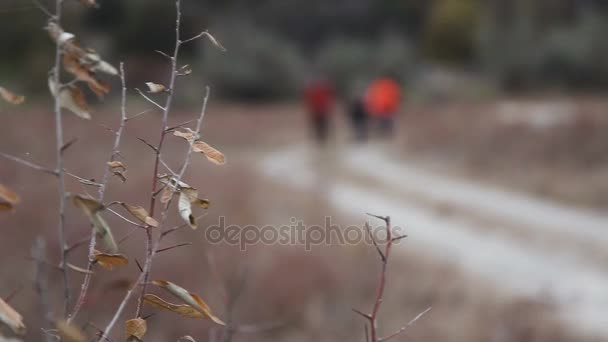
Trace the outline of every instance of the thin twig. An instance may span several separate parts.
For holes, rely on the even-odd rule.
[[[3,152],[0,152],[0,156],[18,163],[33,169],[39,171],[56,176],[57,176],[57,171],[53,170],[50,169],[29,161],[23,159]]]
[[[36,292],[40,298],[40,304],[42,313],[43,313],[47,328],[53,327],[53,316],[50,307],[49,294],[48,277],[47,266],[44,260],[46,256],[46,245],[44,240],[40,235],[36,240],[31,253],[33,258],[36,262],[35,285]],[[51,336],[43,332],[46,341],[52,341]]]
[[[173,101],[173,97],[175,90],[175,85],[177,70],[177,61],[181,44],[180,34],[181,24],[181,0],[176,0],[175,4],[176,8],[175,41],[175,46],[173,55],[171,59],[171,73],[168,93],[163,111],[159,141],[157,147],[153,173],[152,178],[151,196],[149,210],[149,216],[154,217],[156,198],[155,194],[157,190],[158,183],[157,178],[161,156],[161,153],[165,138],[169,114]],[[146,243],[146,260],[144,265],[142,289],[139,296],[135,316],[136,318],[140,316],[143,305],[143,298],[146,292],[153,259],[157,247],[152,244],[158,245],[159,239],[154,243],[151,229],[148,229]]]
[[[207,85],[206,89],[202,107],[197,123],[195,131],[195,136],[199,136],[202,127],[202,123],[206,113],[207,105],[210,95],[210,87]],[[181,168],[178,175],[177,180],[177,184],[182,179],[189,164],[190,158],[193,151],[193,147],[190,143],[184,163]]]
[[[71,173],[64,169],[66,175],[76,179],[77,180],[81,183],[86,185],[98,187],[101,187],[101,183],[98,183],[92,180],[86,179],[82,177],[76,175],[72,173]]]
[[[151,112],[153,110],[148,109],[127,118],[127,121],[129,121],[144,115]]]
[[[127,92],[124,68],[124,63],[120,62],[120,75],[122,87],[121,98],[121,117],[119,129],[115,133],[115,138],[112,150],[109,159],[110,162],[114,161],[117,156],[118,156],[123,133],[127,121],[126,104],[126,90]],[[85,301],[91,280],[91,274],[87,273],[83,281],[78,299],[68,319],[70,322],[75,319]],[[99,202],[103,202],[107,185],[109,181],[112,170],[110,165],[107,162],[102,180],[103,181],[99,184],[98,195]],[[92,230],[90,238],[88,255],[89,257],[87,267],[88,272],[92,270],[94,263],[94,255],[96,244],[96,231]]]
[[[189,246],[193,244],[190,242],[185,242],[187,243],[182,243],[159,249],[156,251],[156,255],[157,254],[171,250],[177,248],[187,246]]]
[[[32,0],[33,2],[36,6],[38,8],[46,15],[51,19],[55,18],[55,14],[54,16],[46,7],[42,5],[39,0]]]
[[[387,336],[379,339],[378,341],[380,342],[387,341],[403,333],[404,332],[417,321],[421,318],[433,308],[431,307],[427,308],[427,309],[420,313],[406,324],[406,325],[402,327],[398,330],[390,335]]]
[[[367,215],[383,220],[385,222],[386,234],[386,242],[384,245],[384,251],[380,248],[371,231],[369,224],[366,222],[365,226],[380,257],[382,265],[377,289],[376,298],[371,313],[367,314],[355,309],[353,311],[365,318],[369,324],[369,334],[367,324],[365,327],[365,335],[366,341],[375,342],[383,342],[393,338],[404,332],[407,328],[413,324],[424,315],[432,309],[430,307],[418,315],[407,324],[392,334],[382,338],[378,337],[377,318],[380,307],[384,299],[384,292],[386,285],[386,278],[391,249],[394,242],[406,237],[405,235],[392,238],[391,218],[387,217],[370,214]]]
[[[124,221],[136,227],[142,228],[143,229],[147,229],[147,226],[136,222],[131,220],[120,214],[114,210],[109,208],[106,208],[107,211],[113,214]]]
[[[165,108],[163,107],[152,99],[143,93],[139,88],[135,88],[136,92],[137,90],[141,96],[149,102],[159,108],[160,110],[165,111]]]

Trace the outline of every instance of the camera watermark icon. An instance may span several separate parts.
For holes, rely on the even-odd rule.
[[[379,243],[386,242],[386,225],[370,226],[369,233],[364,226],[342,226],[332,223],[332,216],[326,216],[323,225],[306,225],[303,220],[299,220],[293,217],[290,220],[290,224],[278,226],[270,225],[261,226],[255,225],[227,225],[225,216],[220,216],[218,223],[208,227],[205,232],[205,239],[213,244],[225,244],[237,246],[244,252],[248,247],[261,244],[266,245],[290,245],[304,246],[306,251],[310,251],[313,246],[330,245],[357,245],[362,243],[372,245],[375,241]],[[392,235],[396,237],[402,236],[404,232],[401,227],[393,226],[391,230]],[[394,242],[398,243],[400,239]]]

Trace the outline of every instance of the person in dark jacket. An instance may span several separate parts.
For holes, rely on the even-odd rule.
[[[352,102],[350,109],[350,117],[353,128],[355,140],[358,142],[366,142],[368,135],[368,114],[366,108],[365,103],[363,98],[357,98]]]

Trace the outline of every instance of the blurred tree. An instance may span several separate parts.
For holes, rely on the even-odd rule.
[[[437,0],[434,5],[425,35],[424,48],[427,55],[432,58],[443,62],[454,63],[467,63],[474,59],[475,55],[475,42],[480,12],[479,0]]]

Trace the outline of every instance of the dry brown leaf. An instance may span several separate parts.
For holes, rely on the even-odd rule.
[[[0,184],[0,199],[2,199],[12,204],[18,204],[20,201],[20,197],[14,192],[2,184]]]
[[[120,161],[112,161],[107,163],[110,168],[114,171],[126,171],[127,169],[125,165]]]
[[[114,76],[118,76],[118,71],[115,67],[101,59],[98,53],[94,50],[90,48],[86,50],[82,59],[82,63],[90,66],[90,70],[94,72],[102,72]]]
[[[161,193],[161,195],[160,199],[161,203],[166,204],[172,199],[174,193],[170,186],[166,185]]]
[[[138,219],[140,221],[152,227],[158,227],[159,224],[158,221],[151,217],[150,217],[148,213],[143,207],[139,206],[132,206],[125,203],[122,203],[123,207],[132,215]]]
[[[0,299],[0,323],[1,323],[7,326],[16,334],[20,335],[24,335],[26,331],[26,328],[23,322],[23,318],[20,314],[1,298]]]
[[[189,305],[183,304],[175,304],[167,302],[161,298],[155,295],[151,294],[145,294],[144,297],[144,302],[149,305],[162,309],[168,310],[181,315],[188,318],[205,318],[204,314],[196,309]]]
[[[7,102],[11,104],[18,105],[22,104],[25,100],[25,96],[17,95],[3,87],[0,87],[0,97],[1,97]]]
[[[14,192],[2,184],[0,184],[0,211],[9,211],[13,209],[14,205],[19,203],[20,201],[20,197]]]
[[[192,229],[196,229],[197,227],[196,218],[192,214],[192,209],[191,205],[192,203],[188,195],[182,191],[179,196],[178,203],[178,212],[185,222],[187,222]]]
[[[106,83],[96,78],[94,73],[85,66],[81,64],[78,57],[70,54],[65,54],[63,58],[63,63],[64,67],[68,72],[72,74],[79,80],[85,82],[94,93],[100,98],[107,94],[110,90],[110,86]]]
[[[152,82],[147,82],[145,83],[149,90],[149,93],[153,93],[154,94],[163,92],[167,89],[166,88],[165,86],[161,84],[157,84]]]
[[[137,319],[132,319],[125,321],[125,329],[127,338],[135,337],[136,339],[141,341],[147,330],[147,323],[144,319],[140,318],[135,318]]]
[[[222,165],[225,164],[225,158],[224,154],[202,141],[198,140],[193,143],[192,146],[194,151],[202,153],[206,156],[208,160],[218,165]]]
[[[183,301],[187,304],[198,310],[204,314],[205,318],[210,319],[216,323],[222,325],[226,324],[222,321],[212,313],[208,305],[204,302],[200,296],[194,293],[189,292],[185,289],[171,282],[162,280],[157,280],[152,282],[154,284],[160,287],[166,289],[170,293]]]
[[[113,235],[109,226],[100,214],[100,213],[104,208],[102,204],[95,200],[78,195],[74,195],[72,198],[74,204],[82,210],[89,219],[97,233],[103,240],[106,246],[111,253],[118,253],[118,247],[114,239]]]
[[[59,336],[61,336],[63,342],[87,342],[87,337],[81,329],[76,326],[71,324],[66,321],[61,320],[61,321],[56,322],[56,327],[58,331]]]
[[[101,266],[107,270],[112,270],[114,266],[120,266],[128,264],[128,258],[121,254],[113,254],[103,253],[95,249],[94,254],[94,258],[99,264]]]
[[[205,199],[202,199],[198,198],[192,203],[204,209],[208,209],[210,205],[210,204],[209,200]]]
[[[122,162],[118,161],[110,161],[112,162],[108,162],[108,166],[109,166],[112,172],[112,174],[120,178],[123,183],[127,180],[124,174],[125,173],[127,169],[125,165]]]
[[[83,210],[87,216],[91,216],[103,209],[103,205],[99,202],[93,199],[85,197],[78,195],[73,195],[72,199],[75,206]]]
[[[70,263],[67,263],[68,268],[69,268],[77,272],[85,274],[94,274],[94,272],[87,270],[87,269],[76,266]]]
[[[177,130],[173,132],[173,135],[177,137],[180,137],[192,143],[195,139],[195,134],[192,132],[185,132],[177,131]]]
[[[196,340],[191,336],[188,335],[180,337],[178,341],[176,342],[179,342],[183,340],[191,342],[196,342]]]
[[[225,52],[226,50],[226,48],[213,36],[208,32],[205,32],[205,34],[212,43],[213,44],[222,51]]]
[[[66,86],[59,90],[60,87],[56,84],[54,75],[50,75],[48,81],[50,91],[53,96],[58,96],[61,107],[67,109],[75,114],[79,117],[87,120],[91,119],[89,107],[84,94],[79,88],[73,85]]]

